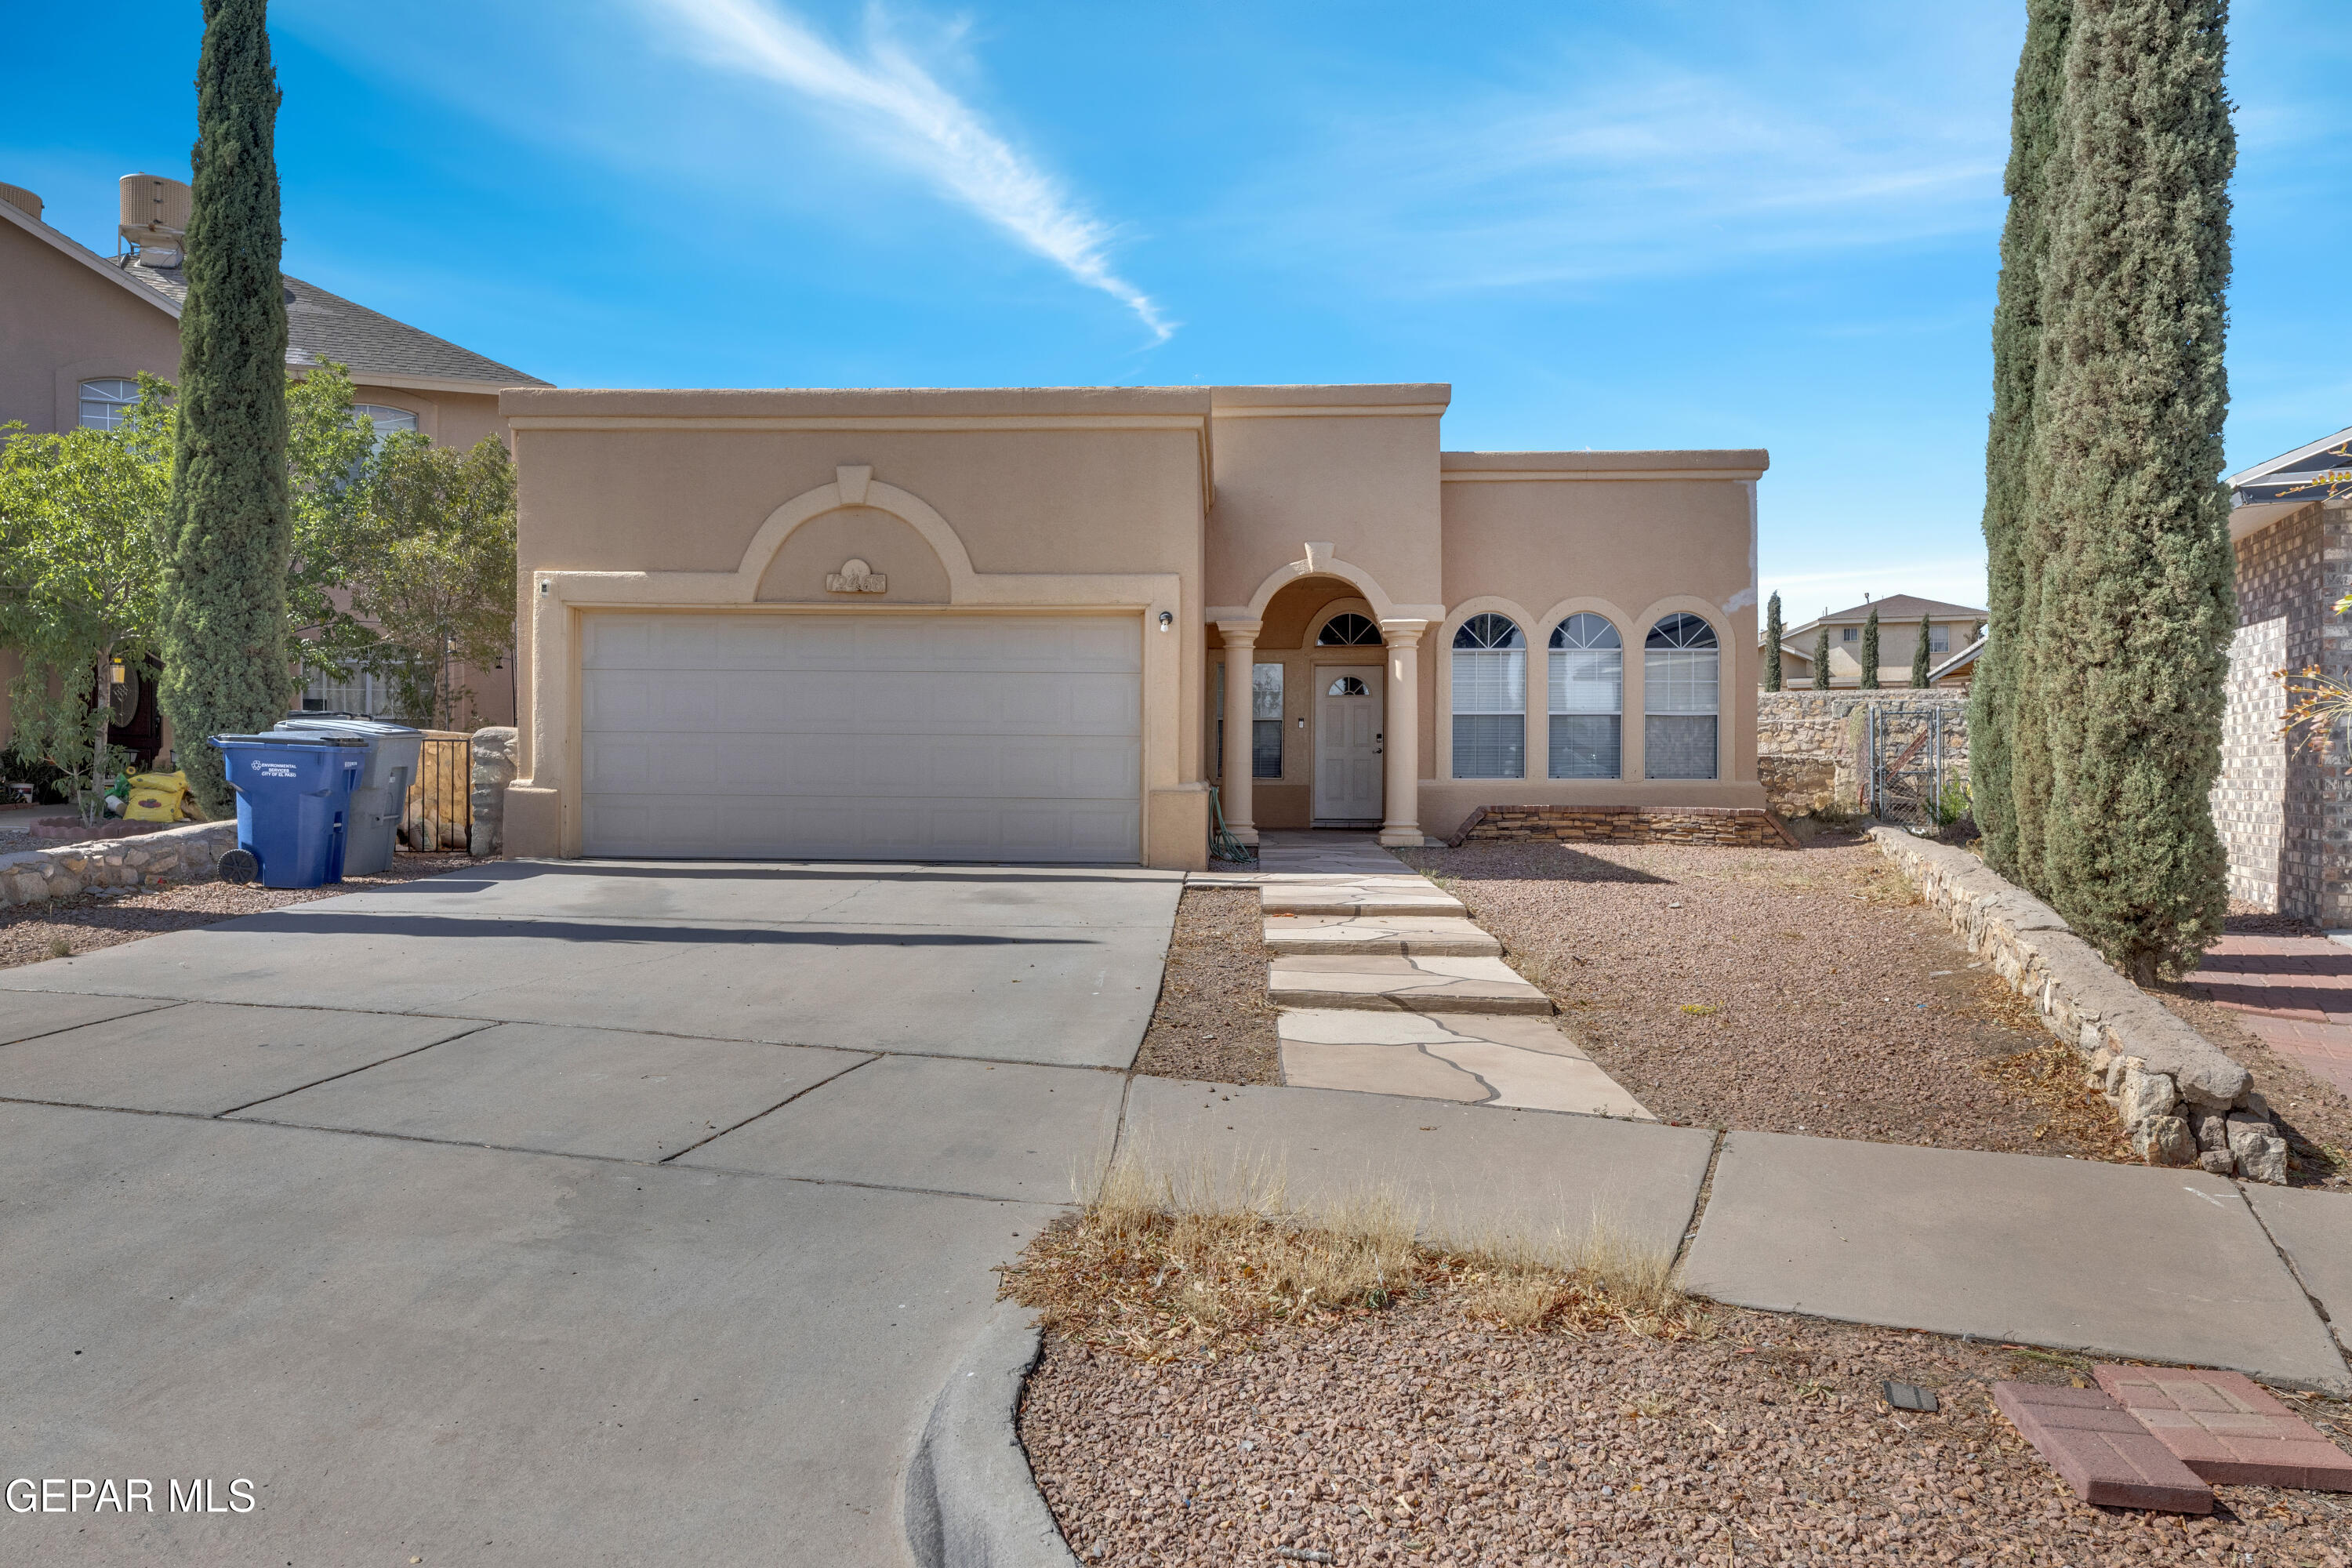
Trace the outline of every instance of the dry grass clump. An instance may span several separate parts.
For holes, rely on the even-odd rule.
[[[2061,1135],[2061,1143],[2088,1150],[2095,1158],[2127,1163],[2137,1160],[2116,1114],[2100,1093],[2084,1084],[2084,1064],[2076,1052],[2062,1042],[2053,1040],[2043,1047],[1977,1063],[1978,1072],[2018,1099],[2032,1106],[2041,1121],[2032,1136],[2039,1142],[2054,1131]]]
[[[1671,1259],[1634,1246],[1599,1222],[1576,1240],[1496,1237],[1465,1250],[1421,1245],[1419,1216],[1390,1190],[1373,1186],[1310,1217],[1291,1209],[1280,1169],[1237,1161],[1223,1173],[1200,1164],[1171,1173],[1130,1159],[1112,1168],[1080,1211],[1038,1234],[1018,1264],[1003,1268],[1002,1295],[1039,1311],[1048,1332],[1153,1362],[1190,1352],[1282,1323],[1333,1323],[1410,1300],[1445,1297],[1474,1321],[1520,1331],[1582,1331],[1610,1326],[1659,1338],[1712,1337],[1704,1309],[1683,1296],[1671,1280]]]

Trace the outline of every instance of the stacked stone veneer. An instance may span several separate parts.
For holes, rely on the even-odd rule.
[[[2083,1057],[2087,1080],[2102,1088],[2140,1156],[2151,1164],[2189,1166],[2273,1184],[2287,1180],[2286,1145],[2249,1071],[2107,964],[2053,909],[1995,874],[1971,853],[1880,826],[1870,831],[1880,847],[2002,979],[2034,1005],[2048,1030]]]
[[[2352,775],[2347,775],[2346,736],[2338,735],[2329,756],[2291,746],[2279,731],[2287,701],[2280,673],[2315,668],[2336,682],[2352,682],[2352,618],[2336,615],[2332,606],[2352,587],[2352,501],[2313,504],[2239,541],[2235,547],[2240,625],[2231,647],[2221,774],[2210,801],[2228,858],[2231,897],[2262,909],[2296,915],[2332,926],[2352,924]]]
[[[1948,781],[1964,784],[1968,776],[1967,692],[1954,689],[1902,689],[1870,691],[1792,689],[1758,693],[1758,771],[1772,809],[1785,816],[1811,816],[1829,812],[1853,813],[1860,808],[1860,781],[1857,765],[1861,710],[1874,703],[1940,708],[1945,711],[1943,753]],[[1898,733],[1898,747],[1909,738]]]
[[[1794,847],[1797,841],[1768,811],[1757,808],[1531,805],[1480,807],[1469,816],[1448,842],[1456,847],[1469,840],[1541,839],[1570,842],[1685,843],[1741,847]]]
[[[237,844],[235,821],[189,825],[128,838],[86,842],[0,856],[0,900],[11,906],[74,896],[96,888],[128,888],[211,879],[216,875],[219,857]]]
[[[506,789],[517,775],[518,730],[509,726],[487,727],[474,732],[471,742],[470,816],[469,853],[478,858],[499,856],[503,847],[503,811]]]

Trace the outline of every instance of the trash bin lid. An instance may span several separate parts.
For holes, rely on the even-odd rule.
[[[362,736],[289,731],[254,734],[226,734],[208,737],[208,742],[219,750],[234,746],[316,746],[365,748],[371,743]]]
[[[289,715],[275,726],[276,730],[348,734],[373,737],[402,737],[421,736],[423,731],[414,727],[385,721],[339,715]]]

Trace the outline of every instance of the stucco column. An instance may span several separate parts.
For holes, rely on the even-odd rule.
[[[1221,791],[1222,810],[1227,829],[1242,843],[1253,846],[1259,841],[1253,816],[1253,653],[1261,622],[1217,622],[1224,646],[1223,763]]]
[[[1387,672],[1382,743],[1384,750],[1384,820],[1378,840],[1385,846],[1419,847],[1423,837],[1418,820],[1417,779],[1418,741],[1418,644],[1429,623],[1416,619],[1392,619],[1380,621],[1385,647]]]

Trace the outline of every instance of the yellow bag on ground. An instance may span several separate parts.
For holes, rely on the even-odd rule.
[[[184,772],[166,773],[140,773],[130,776],[128,799],[123,815],[127,820],[171,822],[179,821],[190,794]]]

